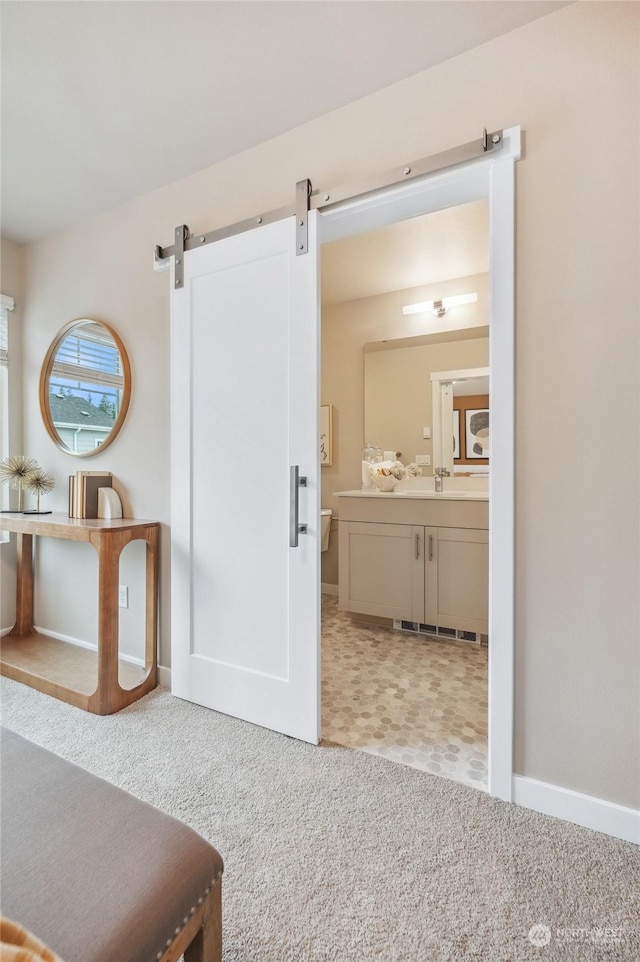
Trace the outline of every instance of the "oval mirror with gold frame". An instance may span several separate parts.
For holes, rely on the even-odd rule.
[[[110,444],[120,431],[129,406],[131,391],[131,372],[129,360],[123,343],[117,333],[105,322],[82,318],[70,322],[58,333],[46,355],[40,376],[40,404],[42,416],[48,433],[59,448],[77,457],[86,457],[97,454]]]

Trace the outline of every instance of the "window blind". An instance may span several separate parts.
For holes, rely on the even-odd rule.
[[[102,332],[93,334],[84,329],[81,335],[73,334],[66,337],[58,348],[51,372],[52,380],[61,379],[72,380],[106,388],[122,388],[123,382],[120,354],[112,339]],[[96,331],[102,330],[96,327]]]

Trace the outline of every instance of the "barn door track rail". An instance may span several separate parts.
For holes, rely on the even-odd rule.
[[[401,167],[394,168],[364,181],[351,183],[331,190],[313,190],[309,178],[296,183],[294,203],[203,234],[192,234],[186,225],[179,225],[175,230],[173,245],[165,247],[156,246],[154,253],[154,269],[159,272],[168,269],[170,257],[175,256],[174,288],[178,290],[184,286],[184,257],[186,252],[210,243],[295,215],[296,221],[296,252],[299,256],[308,252],[308,212],[313,209],[320,210],[328,209],[338,204],[424,177],[473,160],[500,149],[503,143],[503,130],[488,133],[485,127],[481,138],[418,160]]]

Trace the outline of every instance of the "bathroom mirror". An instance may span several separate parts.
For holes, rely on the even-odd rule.
[[[70,322],[58,333],[46,355],[40,376],[40,404],[42,416],[49,435],[62,450],[77,457],[86,457],[96,454],[111,443],[120,431],[129,405],[131,389],[131,373],[129,361],[122,340],[107,323],[83,318]]]
[[[453,447],[449,459],[443,462],[440,439],[443,435],[444,416],[439,398],[433,398],[431,375],[438,372],[483,368],[488,375],[489,347],[489,328],[485,325],[470,329],[369,343],[364,346],[364,440],[386,450],[401,451],[404,464],[414,461],[418,455],[430,456],[430,464],[423,466],[423,474],[430,475],[434,467],[448,467],[453,473]],[[446,432],[451,437],[452,407],[450,403]],[[430,438],[424,438],[425,428],[429,430]]]

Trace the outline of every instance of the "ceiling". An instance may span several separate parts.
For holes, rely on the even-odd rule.
[[[489,271],[489,226],[487,201],[480,200],[405,220],[381,229],[324,244],[322,248],[322,304],[326,305],[406,289],[424,286],[455,278],[485,273]]]
[[[2,21],[2,210],[2,234],[20,243],[33,241],[211,165],[332,110],[482,44],[566,5],[562,0],[430,0],[424,3],[401,0],[297,0],[168,0],[82,0],[4,0],[0,5]]]

